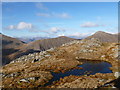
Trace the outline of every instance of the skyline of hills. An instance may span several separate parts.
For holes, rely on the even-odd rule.
[[[28,43],[23,43],[25,42],[18,40],[20,39],[14,38],[0,34],[2,35],[2,42],[3,40],[2,44],[3,48],[2,47],[3,57],[3,64],[7,64],[8,63],[12,60],[21,56],[31,53],[37,52],[44,51],[51,48],[58,47],[65,43],[67,43],[74,40],[79,40],[81,39],[77,39],[66,37],[67,36],[62,36],[55,38],[44,39],[32,41]],[[94,35],[89,36],[86,38],[85,39],[97,38],[98,39],[102,42],[118,42],[118,34],[112,34],[101,31],[99,31],[93,34]]]
[[[98,39],[102,42],[118,42],[118,37],[120,33],[114,34],[109,33],[101,31],[99,31],[97,32],[92,35],[87,37],[86,39],[97,38]]]

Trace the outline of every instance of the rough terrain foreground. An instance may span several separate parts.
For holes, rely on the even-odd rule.
[[[79,61],[82,59],[83,61],[84,59],[88,60],[97,61],[95,60],[105,61],[111,63],[112,67],[109,69],[111,69],[113,73],[108,73],[104,74],[100,73],[96,73],[95,75],[85,76],[87,75],[79,76],[69,76],[62,78],[58,81],[55,81],[52,85],[48,86],[45,87],[48,88],[97,88],[101,86],[105,87],[104,86],[105,84],[110,82],[110,81],[114,80],[119,77],[118,66],[118,61],[119,57],[118,52],[118,48],[119,44],[117,43],[103,43],[98,40],[94,38],[92,38],[89,40],[86,39],[79,41],[76,40],[69,43],[64,44],[61,46],[57,48],[52,48],[48,50],[38,53],[31,54],[18,58],[10,63],[1,68],[2,83],[1,87],[6,88],[26,88],[39,87],[43,87],[45,83],[47,83],[53,77],[51,73],[52,72],[64,72],[71,69],[77,67],[75,66],[79,65],[83,63]],[[108,87],[114,87],[114,83],[110,84],[109,83]]]

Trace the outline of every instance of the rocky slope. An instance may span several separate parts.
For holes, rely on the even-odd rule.
[[[69,42],[73,40],[76,40],[71,38],[66,37],[62,37],[47,39],[39,40],[32,42],[31,42],[27,44],[26,44],[19,40],[18,39],[9,37],[1,34],[2,46],[2,55],[3,65],[7,64],[14,59],[15,59],[21,56],[26,55],[30,53],[32,53],[44,51],[53,47],[58,47],[63,44]]]
[[[87,39],[96,38],[100,40],[102,42],[112,42],[113,43],[114,42],[118,43],[118,37],[120,33],[116,34],[112,34],[101,31],[99,31],[94,34],[86,38]]]
[[[46,50],[54,47],[58,47],[65,43],[69,42],[73,40],[74,40],[76,39],[65,37],[66,36],[62,36],[60,37],[54,38],[39,40],[26,44],[24,47],[23,46],[21,50],[30,49],[37,50],[41,51],[39,50]]]
[[[55,38],[47,39],[39,40],[32,42],[29,43],[24,45],[22,47],[21,46],[19,51],[14,53],[10,55],[9,54],[9,58],[14,59],[27,54],[32,53],[44,51],[51,48],[58,47],[63,44],[69,42],[73,40],[76,40],[71,38],[65,37],[57,37],[59,38]]]
[[[0,40],[2,41],[2,48],[18,48],[19,46],[24,44],[25,43],[15,38],[10,37],[2,34],[0,34],[0,38],[1,36]]]
[[[112,81],[114,77],[113,74],[106,74],[96,73],[98,74],[88,76],[84,75],[85,76],[74,76],[72,75],[62,78],[58,81],[54,82],[54,84],[50,86],[47,86],[47,88],[96,88],[100,87],[100,86],[105,84],[106,83],[111,81],[111,79]]]
[[[1,42],[2,46],[2,51],[1,49],[2,53],[2,64],[5,64],[10,62],[10,59],[8,57],[9,55],[18,51],[22,45],[23,45],[25,44],[21,41],[15,38],[10,37],[2,34],[0,34],[0,38],[1,36],[0,41],[3,41]]]
[[[2,84],[3,82],[3,86],[1,87],[10,88],[23,88],[40,87],[42,86],[49,81],[52,77],[51,73],[49,72],[64,72],[71,69],[77,67],[75,66],[79,65],[83,63],[79,61],[82,59],[82,60],[85,59],[94,61],[97,60],[104,61],[108,62],[112,64],[111,70],[114,72],[110,74],[101,74],[91,75],[87,77],[85,76],[69,76],[64,78],[50,86],[48,86],[46,87],[53,88],[65,88],[67,87],[72,88],[76,87],[77,88],[96,88],[100,86],[105,84],[105,83],[115,79],[118,74],[118,61],[119,57],[118,53],[117,53],[119,49],[118,48],[119,44],[117,43],[103,43],[98,40],[99,39],[91,38],[90,40],[86,40],[86,39],[80,41],[76,40],[73,41],[65,44],[57,48],[52,48],[42,52],[26,55],[16,59],[9,64],[8,64],[1,68],[1,76],[3,77]],[[90,83],[94,83],[94,87],[92,84]]]
[[[19,40],[18,39],[9,37],[1,34],[2,37],[4,37],[0,39],[2,39],[2,47],[3,45],[2,52],[2,58],[3,62],[2,63],[3,65],[7,64],[14,59],[19,58],[21,56],[26,55],[30,53],[32,53],[44,51],[51,48],[56,47],[58,47],[65,43],[75,40],[77,39],[69,38],[64,36],[56,38],[47,39],[39,40],[26,44]],[[118,34],[111,34],[100,31],[98,32],[97,32],[93,35],[89,37],[86,38],[86,40],[90,40],[92,38],[96,38],[100,40],[102,42],[117,42],[118,40]]]

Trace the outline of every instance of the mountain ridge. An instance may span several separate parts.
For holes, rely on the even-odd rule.
[[[19,40],[18,39],[3,35],[2,41],[6,40],[7,41],[14,40],[11,42],[14,42],[13,44],[11,43],[10,44],[8,43],[6,44],[2,43],[3,45],[3,50],[2,48],[3,54],[3,62],[7,62],[5,61],[7,57],[8,58],[8,62],[7,63],[11,61],[9,60],[12,60],[21,56],[31,53],[44,51],[48,49],[61,46],[63,44],[70,42],[74,40],[78,40],[79,39],[70,38],[65,36],[61,36],[56,38],[53,38],[38,40],[28,43],[25,43]],[[90,36],[84,39],[88,39],[89,40],[93,38],[97,38],[98,39],[102,42],[118,42],[118,37],[120,33],[116,34],[112,34],[101,31],[99,31]]]
[[[63,36],[55,38],[45,39],[41,40],[37,40],[29,43],[23,43],[22,41],[18,40],[18,39],[3,35],[3,37],[2,39],[1,37],[2,41],[6,42],[4,41],[8,42],[9,41],[14,42],[14,44],[10,43],[5,43],[7,44],[2,43],[3,45],[2,52],[3,50],[3,55],[2,62],[3,60],[3,65],[6,64],[7,64],[12,60],[19,57],[30,53],[39,52],[49,49],[53,47],[58,47],[63,44],[69,42],[73,40],[76,40],[68,37]],[[16,46],[17,41],[18,43]]]
[[[86,38],[85,39],[97,38],[98,39],[102,42],[118,42],[118,39],[119,33],[115,34],[108,33],[103,31],[97,31],[99,32],[95,32],[93,35],[89,36]]]

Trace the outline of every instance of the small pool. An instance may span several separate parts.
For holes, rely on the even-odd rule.
[[[49,82],[45,84],[45,86],[50,85],[51,85],[53,81],[56,81],[60,79],[61,78],[63,78],[67,76],[73,75],[78,76],[87,74],[88,75],[93,75],[97,73],[112,73],[112,71],[108,68],[112,66],[112,65],[106,62],[90,61],[83,60],[82,62],[84,63],[82,65],[78,65],[77,67],[81,67],[84,69],[72,69],[63,73],[62,72],[58,73],[51,72],[53,76],[53,77]]]

